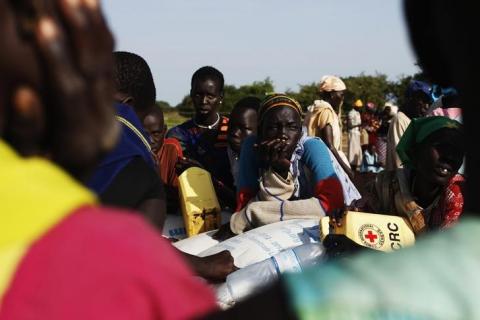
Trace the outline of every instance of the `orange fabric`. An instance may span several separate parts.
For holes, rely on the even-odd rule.
[[[176,163],[179,157],[183,157],[183,153],[180,144],[177,139],[171,138],[166,138],[161,148],[158,152],[157,156],[159,165],[159,173],[162,181],[165,185],[169,186],[178,187],[178,179],[175,168]]]

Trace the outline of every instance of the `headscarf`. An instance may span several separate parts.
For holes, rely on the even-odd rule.
[[[344,82],[338,77],[331,75],[327,75],[321,78],[318,89],[320,93],[321,92],[342,91],[346,90],[346,86]]]
[[[301,118],[302,114],[302,108],[300,104],[294,99],[284,94],[280,93],[274,93],[268,95],[263,101],[260,106],[258,113],[259,123],[262,122],[265,115],[268,111],[276,107],[290,107],[298,113]]]
[[[432,100],[433,102],[432,92],[432,88],[428,83],[421,81],[416,80],[412,80],[408,86],[406,92],[406,97],[410,97],[416,92],[421,92],[425,94],[431,102]]]
[[[375,110],[375,104],[372,102],[367,102],[366,106],[368,110]]]
[[[390,112],[390,116],[395,116],[398,112],[398,106],[397,106],[391,102],[387,102],[384,104],[384,108],[383,106],[382,111],[385,110],[386,107],[389,107],[391,111]]]
[[[392,101],[389,101],[385,102],[383,107],[382,110],[383,110],[387,107],[391,108],[395,108],[396,106]]]
[[[431,117],[413,119],[407,128],[399,142],[396,149],[404,167],[412,169],[414,168],[413,161],[413,156],[412,152],[415,146],[425,141],[428,136],[441,129],[446,128],[461,130],[462,125],[457,121],[445,117],[437,116]]]
[[[363,103],[361,99],[357,99],[354,103],[354,107],[359,108],[363,107]]]

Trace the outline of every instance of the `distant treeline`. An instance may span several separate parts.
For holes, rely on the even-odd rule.
[[[404,76],[400,77],[395,81],[389,81],[385,74],[367,75],[363,74],[342,78],[347,87],[345,98],[344,107],[345,112],[351,108],[355,99],[361,99],[364,103],[368,102],[372,102],[376,105],[382,105],[387,101],[394,101],[398,105],[402,105],[404,98],[404,94],[408,84],[413,79],[423,79],[422,73],[411,76]],[[266,93],[276,92],[274,84],[270,78],[260,81],[256,81],[251,84],[239,86],[229,85],[225,85],[225,97],[220,112],[225,114],[229,113],[237,101],[246,96],[256,96],[260,98],[264,97]],[[297,99],[305,110],[318,97],[317,88],[319,83],[309,83],[311,84],[299,85],[298,91],[289,89],[286,93]],[[165,111],[177,111],[183,116],[190,117],[193,112],[193,105],[189,95],[186,95],[178,105],[172,106],[163,100],[156,103]]]

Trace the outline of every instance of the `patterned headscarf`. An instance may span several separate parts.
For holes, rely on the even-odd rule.
[[[268,111],[276,107],[290,107],[298,113],[301,118],[302,114],[302,108],[300,104],[294,99],[284,94],[278,93],[273,93],[275,94],[270,94],[264,99],[259,108],[258,113],[259,122],[262,122],[265,115]]]

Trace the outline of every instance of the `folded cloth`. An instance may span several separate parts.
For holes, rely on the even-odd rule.
[[[260,188],[256,198],[252,199],[243,209],[231,216],[230,224],[231,230],[238,235],[252,228],[280,221],[294,219],[319,219],[325,216],[325,212],[320,203],[319,199],[314,197],[307,199],[289,201],[294,193],[295,189],[294,181],[290,172],[286,179],[269,169],[262,177],[260,181]]]

